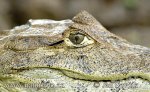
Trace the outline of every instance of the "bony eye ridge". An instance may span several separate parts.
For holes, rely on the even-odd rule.
[[[78,33],[76,34],[70,34],[69,37],[70,41],[74,44],[78,44],[82,43],[82,42],[84,39],[85,35]]]

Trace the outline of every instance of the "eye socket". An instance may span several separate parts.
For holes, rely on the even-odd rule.
[[[74,44],[80,44],[84,39],[85,35],[78,33],[76,34],[70,34],[69,37],[70,41]]]

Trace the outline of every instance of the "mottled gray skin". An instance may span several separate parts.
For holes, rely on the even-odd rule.
[[[93,92],[144,92],[150,92],[150,49],[142,46],[132,44],[121,38],[111,33],[104,28],[95,18],[85,11],[83,11],[70,20],[57,21],[49,20],[30,20],[27,24],[20,26],[16,27],[10,31],[6,31],[8,35],[2,36],[0,39],[0,92],[23,92],[21,91],[30,92]],[[83,41],[79,44],[75,44],[69,39],[69,35],[73,33],[80,33],[85,36]]]

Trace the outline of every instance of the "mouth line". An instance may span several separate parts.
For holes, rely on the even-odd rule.
[[[100,81],[104,82],[119,81],[132,79],[132,78],[136,79],[138,78],[143,80],[150,81],[148,76],[150,75],[148,74],[139,75],[141,74],[139,73],[129,73],[125,76],[126,75],[119,74],[108,76],[103,77],[100,75],[94,76],[86,74],[82,74],[82,73],[70,70],[64,69],[55,68],[53,67],[54,68],[48,67],[33,67],[35,68],[20,69],[13,69],[18,71],[17,72],[17,73],[30,70],[35,69],[45,69],[50,70],[48,69],[55,70],[56,70],[60,72],[65,76],[69,78],[71,78],[77,80],[90,81],[95,82],[93,81],[100,82]],[[54,70],[53,72],[55,72]]]

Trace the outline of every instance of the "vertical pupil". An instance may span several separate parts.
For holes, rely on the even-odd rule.
[[[84,35],[80,34],[70,34],[69,38],[72,43],[76,44],[80,44],[84,39]]]
[[[78,42],[79,40],[79,36],[75,36],[75,41]]]

